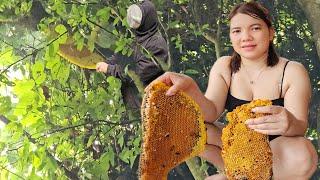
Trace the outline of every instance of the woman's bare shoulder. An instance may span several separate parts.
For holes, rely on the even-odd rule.
[[[294,80],[298,77],[308,77],[308,72],[304,65],[301,63],[296,61],[292,61],[282,57],[280,59],[283,63],[287,63],[285,62],[289,61],[291,62],[288,62],[285,72],[286,73],[288,78]]]
[[[218,58],[215,62],[212,68],[212,71],[216,71],[222,73],[230,72],[230,66],[229,68],[231,57],[232,56],[223,56],[219,58]]]
[[[223,56],[219,58],[218,58],[215,63],[215,64],[220,65],[225,65],[223,66],[228,65],[230,64],[231,56]]]
[[[211,69],[210,76],[210,78],[213,78],[214,76],[219,77],[223,79],[227,85],[228,86],[229,79],[231,78],[231,72],[230,65],[231,57],[229,56],[223,56],[219,58],[218,58]]]
[[[305,67],[302,63],[296,61],[292,61],[286,58],[280,57],[280,61],[283,61],[283,63],[287,63],[285,62],[289,61],[287,67],[286,66],[286,71],[292,72],[299,71],[307,71]]]

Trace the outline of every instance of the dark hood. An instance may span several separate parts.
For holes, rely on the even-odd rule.
[[[147,0],[146,0],[139,4],[138,5],[142,12],[142,18],[140,27],[138,29],[134,30],[136,37],[137,35],[138,41],[142,41],[149,37],[153,35],[157,32],[158,28],[158,19],[156,10],[154,5],[151,1]]]

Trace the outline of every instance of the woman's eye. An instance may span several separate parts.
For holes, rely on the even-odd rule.
[[[253,27],[252,29],[255,31],[262,29],[259,27]]]
[[[232,33],[239,33],[241,31],[239,30],[233,30]]]

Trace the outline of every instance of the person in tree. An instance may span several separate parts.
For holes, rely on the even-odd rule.
[[[127,20],[130,28],[132,28],[135,35],[135,42],[133,46],[134,51],[133,56],[134,71],[139,77],[144,86],[148,85],[151,81],[164,73],[164,70],[162,66],[163,62],[165,65],[168,61],[168,49],[166,41],[162,36],[158,29],[159,24],[156,10],[154,5],[150,0],[146,0],[138,4],[134,4],[129,7],[127,11]],[[111,75],[121,79],[122,81],[126,80],[127,76],[124,72],[125,66],[121,61],[121,57],[118,55],[113,55],[112,58],[105,62],[101,62],[97,63],[96,67],[96,71],[105,73],[107,75]],[[147,57],[146,54],[148,52],[151,54],[152,58]]]
[[[226,109],[229,112],[233,111],[236,107],[256,99],[271,99],[274,105],[259,107],[252,110],[257,113],[265,113],[269,115],[258,118],[250,119],[245,122],[248,128],[260,133],[268,135],[273,156],[273,179],[297,179],[301,180],[310,178],[316,169],[318,160],[316,151],[312,144],[308,139],[304,137],[308,124],[308,113],[311,94],[310,80],[307,71],[302,64],[278,56],[274,49],[273,42],[274,32],[268,10],[258,3],[253,1],[239,4],[229,13],[230,27],[229,35],[234,51],[232,56],[225,56],[218,59],[214,64],[210,72],[208,86],[205,94],[202,93],[194,80],[186,75],[171,72],[167,72],[154,81],[161,81],[171,86],[166,95],[173,95],[178,91],[183,91],[189,95],[199,104],[207,123],[207,132],[208,136],[206,150],[200,156],[212,163],[220,170],[224,171],[224,163],[221,156],[221,128],[214,123]],[[207,178],[207,180],[214,179],[226,179],[226,175],[218,174]]]

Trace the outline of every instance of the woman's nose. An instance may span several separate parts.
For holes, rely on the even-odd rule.
[[[244,41],[248,41],[252,40],[252,36],[250,32],[246,31],[243,31],[242,34],[241,38],[243,42]]]

